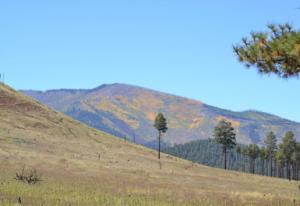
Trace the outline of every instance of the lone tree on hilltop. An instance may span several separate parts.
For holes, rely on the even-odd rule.
[[[256,67],[260,73],[267,74],[275,74],[280,77],[287,78],[299,75],[300,71],[300,31],[294,30],[290,24],[282,24],[276,25],[272,24],[268,26],[269,31],[263,32],[252,32],[250,38],[243,38],[240,44],[233,46],[233,49],[239,60],[239,61],[244,63],[248,68],[252,67]]]
[[[161,143],[161,138],[162,134],[167,132],[168,128],[167,125],[167,121],[163,114],[161,113],[160,113],[156,116],[154,126],[158,131],[159,135],[158,136],[158,159],[160,159]]]
[[[222,145],[223,152],[224,158],[224,168],[226,171],[227,167],[227,154],[228,150],[233,149],[236,145],[236,135],[234,131],[234,129],[229,121],[223,120],[222,119],[214,129],[214,133],[213,136],[216,142],[217,143]]]

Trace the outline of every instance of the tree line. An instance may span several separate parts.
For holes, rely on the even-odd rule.
[[[223,120],[215,127],[213,137],[214,138],[206,140],[200,140],[181,145],[177,145],[164,149],[164,152],[199,163],[214,167],[221,167],[225,169],[235,170],[239,171],[268,176],[298,180],[300,179],[300,142],[297,142],[292,132],[287,132],[282,139],[282,143],[278,143],[277,138],[274,132],[270,132],[266,135],[263,146],[255,145],[257,144],[244,145],[236,143],[236,136],[230,122]]]

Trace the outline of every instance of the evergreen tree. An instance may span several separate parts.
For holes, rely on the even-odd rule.
[[[260,149],[256,144],[250,144],[245,150],[247,151],[245,152],[248,157],[249,157],[250,161],[250,170],[254,175],[255,171],[255,162],[258,157],[259,157]]]
[[[286,133],[282,140],[282,143],[279,145],[279,149],[282,156],[281,158],[285,161],[286,167],[286,171],[287,177],[290,181],[291,179],[291,166],[293,155],[296,150],[297,143],[296,142],[295,137],[294,139],[294,134],[290,131]]]
[[[270,175],[273,176],[273,161],[275,157],[276,150],[278,149],[277,144],[277,139],[274,133],[272,131],[268,133],[264,142],[264,143],[266,147],[266,156],[268,160],[270,163]]]
[[[282,148],[281,150],[281,146],[279,144],[279,149],[276,153],[276,159],[278,163],[278,175],[280,178],[284,178],[284,174],[285,160],[284,154]]]
[[[293,165],[293,170],[294,168],[293,174],[294,172],[294,178],[295,180],[299,180],[300,164],[300,143],[298,142],[297,142],[295,150],[292,157]]]
[[[248,68],[252,66],[257,68],[260,73],[274,73],[280,77],[287,78],[294,76],[298,76],[300,72],[300,54],[299,50],[300,42],[300,32],[293,29],[291,25],[287,24],[280,25],[268,25],[269,31],[265,32],[252,32],[250,38],[243,38],[241,43],[233,47],[235,53],[238,57],[239,61],[243,62]]]
[[[229,121],[223,120],[222,119],[214,129],[214,138],[217,143],[222,145],[222,147],[224,158],[224,169],[227,169],[227,154],[228,150],[233,149],[236,145],[236,135],[234,131],[234,129]]]
[[[240,62],[244,62],[247,68],[253,67],[257,68],[260,73],[267,74],[275,74],[282,78],[289,78],[295,76],[299,76],[300,70],[300,31],[293,29],[290,24],[283,24],[279,25],[268,25],[269,31],[265,32],[252,32],[250,38],[243,38],[240,44],[232,47]],[[268,151],[269,158],[271,157],[271,177],[272,175],[273,168],[272,164],[275,159],[275,171],[278,170],[280,178],[284,176],[283,170],[285,165],[287,171],[287,176],[291,180],[290,167],[293,163],[293,168],[297,167],[295,159],[297,159],[297,149],[292,153],[293,161],[291,162],[290,146],[295,143],[288,143],[291,139],[292,133],[286,134],[285,141],[280,146],[275,158],[272,152]],[[297,168],[298,171],[293,171],[298,177],[299,169]]]
[[[168,129],[167,125],[167,121],[163,114],[161,113],[159,113],[156,117],[155,119],[154,126],[158,131],[159,135],[158,136],[158,159],[160,159],[161,143],[161,137],[164,132],[165,134]]]
[[[165,148],[164,152],[169,154],[195,162],[209,166],[213,167],[224,168],[223,154],[223,150],[222,145],[218,144],[211,139],[207,140],[199,140],[177,145],[170,147]],[[231,157],[230,166],[227,168],[239,171],[249,172],[253,173],[253,162],[248,155],[248,146],[237,144],[236,149],[234,150],[230,150],[227,155]],[[286,169],[286,164],[285,157],[280,149],[276,152],[274,160],[276,159],[277,164],[273,166],[275,167],[277,172],[276,175],[281,178],[286,178],[287,176],[285,169]],[[259,158],[256,159],[255,164],[255,169],[254,173],[257,174],[267,175],[266,168],[266,149],[262,146],[259,153]],[[297,149],[298,153],[293,152],[292,161],[293,166],[292,177],[295,179],[299,180],[299,168],[298,166],[296,170],[296,157],[299,154],[299,143],[297,143]],[[260,167],[261,171],[257,170]]]
[[[124,135],[124,141],[127,141],[128,139],[127,135]]]
[[[236,157],[236,161],[239,163],[240,163],[242,154],[242,147],[239,145],[237,145],[236,148],[236,155],[237,153]],[[240,166],[239,164],[236,164],[236,170],[239,170]]]
[[[265,173],[265,161],[267,157],[267,151],[265,147],[261,147],[263,148],[260,148],[259,155],[259,157],[261,161],[261,174],[264,175]]]

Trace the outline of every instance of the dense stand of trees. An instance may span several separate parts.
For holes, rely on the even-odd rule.
[[[290,180],[300,180],[300,142],[297,142],[292,132],[288,132],[282,139],[282,143],[278,144],[274,133],[267,134],[263,148],[255,144],[247,145],[239,145],[227,151],[227,169],[275,177],[286,178]],[[200,140],[191,142],[186,144],[178,145],[164,149],[164,152],[176,156],[209,166],[223,168],[224,166],[224,156],[222,144],[218,144],[214,139],[209,139],[207,140]]]

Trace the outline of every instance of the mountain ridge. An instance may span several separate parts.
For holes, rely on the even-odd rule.
[[[254,110],[248,110],[240,112],[224,109],[209,105],[197,100],[154,90],[138,86],[124,84],[118,83],[101,85],[93,89],[69,89],[50,90],[42,92],[31,90],[20,90],[21,92],[34,98],[49,106],[93,127],[100,129],[112,134],[120,137],[127,136],[131,139],[137,139],[138,143],[145,144],[155,141],[156,133],[152,126],[156,112],[164,112],[169,122],[169,126],[170,130],[167,134],[164,140],[167,145],[178,144],[199,139],[206,139],[211,138],[213,129],[217,122],[223,118],[229,120],[237,130],[239,143],[262,143],[265,134],[269,131],[273,130],[280,137],[289,130],[293,131],[298,139],[300,138],[300,123],[293,121],[260,111]]]
[[[153,89],[150,89],[146,87],[122,83],[113,83],[109,84],[103,84],[94,88],[90,89],[79,89],[81,88],[75,89],[77,88],[71,89],[66,88],[56,89],[39,90],[31,89],[20,89],[19,91],[22,93],[28,93],[32,92],[41,93],[62,92],[85,92],[89,93],[93,91],[97,91],[98,90],[106,88],[104,87],[119,86],[123,86],[137,88],[154,92],[178,97],[183,98],[188,100],[197,101],[202,103],[203,101],[198,99],[182,96],[170,93],[171,92],[164,92]],[[238,111],[239,110],[225,109],[221,108],[217,106],[216,106],[205,104],[206,105],[222,110],[230,111],[230,112],[242,114],[252,113],[256,113],[263,114],[276,117],[290,122],[299,123],[300,125],[300,122],[283,117],[270,113],[255,109],[249,109]]]

